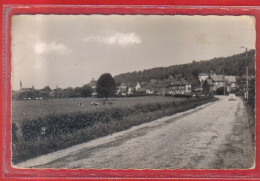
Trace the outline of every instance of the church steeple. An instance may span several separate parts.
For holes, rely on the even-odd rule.
[[[20,79],[20,89],[21,91],[23,87],[22,86],[22,81]]]

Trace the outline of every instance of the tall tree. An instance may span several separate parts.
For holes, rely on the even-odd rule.
[[[110,75],[112,74],[106,73],[104,74],[102,74],[98,80],[97,85],[97,96],[100,97],[105,97],[107,101],[107,99],[108,97],[114,95],[116,88],[116,84],[114,78]]]

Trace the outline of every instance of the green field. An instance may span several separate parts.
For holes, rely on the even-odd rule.
[[[186,98],[165,97],[161,96],[146,96],[144,97],[135,97],[115,98],[111,98],[107,100],[113,103],[113,105],[107,106],[102,104],[105,99],[97,98],[77,98],[59,99],[37,100],[26,100],[12,101],[12,122],[17,123],[24,119],[35,119],[39,117],[45,116],[49,114],[61,114],[75,112],[79,112],[77,111],[84,112],[95,111],[106,109],[125,107],[132,107],[138,104],[142,104],[165,103],[175,101],[180,101]],[[95,106],[91,105],[91,102],[96,102],[100,103],[100,106]],[[79,102],[82,105],[78,105]]]

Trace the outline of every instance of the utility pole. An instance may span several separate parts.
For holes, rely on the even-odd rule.
[[[245,98],[248,102],[248,49],[247,48],[242,46],[241,48],[245,49],[246,57],[246,91]]]
[[[225,85],[223,85],[224,89],[224,95],[226,95],[225,91],[226,87],[226,84],[224,80],[223,84]],[[223,69],[223,78],[225,81],[224,73],[224,66]]]
[[[163,84],[163,96],[165,96],[165,79],[164,77]]]

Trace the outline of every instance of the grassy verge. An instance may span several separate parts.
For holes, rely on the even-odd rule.
[[[245,101],[245,106],[247,111],[249,124],[249,128],[252,136],[252,141],[255,145],[255,108],[254,103],[247,103],[245,100],[244,103]]]
[[[120,131],[127,129],[131,127],[169,115],[187,110],[209,102],[217,100],[216,98],[202,97],[204,98],[192,98],[177,102],[175,101],[164,103],[159,103],[136,105],[132,107],[116,108],[92,112],[77,112],[65,114],[54,115],[49,115],[30,120],[30,119],[23,120],[18,126],[14,124],[12,126],[12,159],[13,163],[17,163],[38,156],[62,149],[81,143],[85,142]]]

